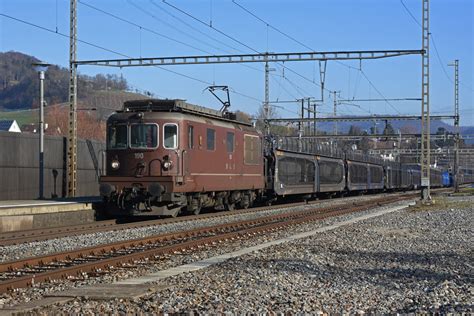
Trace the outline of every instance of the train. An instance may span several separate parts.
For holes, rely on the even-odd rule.
[[[145,99],[125,102],[122,109],[108,117],[106,136],[105,175],[100,177],[100,195],[112,216],[131,215],[145,215],[176,216],[182,213],[199,214],[203,208],[213,208],[217,210],[232,210],[236,208],[247,208],[256,203],[271,203],[285,198],[310,199],[338,195],[401,190],[412,190],[420,187],[421,175],[420,165],[389,162],[370,156],[337,150],[333,147],[317,143],[310,139],[263,135],[252,124],[237,120],[233,112],[219,111],[188,103],[179,99]],[[443,174],[441,170],[433,168],[431,172],[431,187],[443,187]]]

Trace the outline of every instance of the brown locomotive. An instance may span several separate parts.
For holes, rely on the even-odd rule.
[[[182,211],[198,214],[202,207],[231,210],[236,207],[247,208],[257,200],[267,202],[288,197],[307,199],[350,193],[379,192],[385,190],[404,190],[417,189],[420,185],[420,166],[383,161],[379,158],[354,152],[343,152],[307,139],[268,135],[264,138],[251,124],[237,121],[231,112],[212,110],[187,103],[182,100],[151,100],[127,101],[123,109],[112,115],[107,121],[107,142],[106,175],[100,178],[100,192],[110,211],[114,205],[118,207],[118,211],[113,210],[113,215],[127,214],[150,214],[175,216]],[[442,172],[434,167],[431,171],[431,186],[442,186]]]
[[[224,113],[190,104],[180,100],[159,100],[152,99],[126,102],[123,109],[109,117],[107,124],[107,141],[106,176],[101,177],[100,193],[110,205],[116,205],[125,213],[141,213],[176,216],[182,209],[197,214],[203,206],[231,210],[236,206],[247,209],[263,191],[264,185],[262,146],[262,136],[252,125],[236,120],[232,113]]]

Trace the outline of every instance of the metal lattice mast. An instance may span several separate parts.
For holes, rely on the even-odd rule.
[[[313,132],[315,137],[317,134],[317,124],[316,120],[317,116],[317,104],[315,103],[313,103],[313,117],[314,121],[313,126],[314,130]]]
[[[307,135],[312,135],[311,126],[311,110],[311,106],[310,101],[311,103],[311,99],[309,96],[307,99],[307,116],[309,123],[308,121],[307,131]]]
[[[333,116],[336,117],[337,115],[337,91],[333,91],[334,104],[333,105]],[[334,135],[336,135],[338,134],[338,130],[337,121],[335,121],[334,124]]]
[[[429,0],[423,0],[422,17],[422,48],[425,52],[422,56],[422,102],[421,117],[422,115],[421,124],[422,135],[421,144],[421,177],[422,199],[425,203],[431,200],[430,189],[430,131],[430,119],[429,96],[429,34]]]
[[[268,62],[265,62],[265,92],[264,109],[264,113],[265,119],[268,119],[269,117],[269,70],[269,66]]]
[[[454,117],[455,137],[455,142],[454,155],[455,153],[453,170],[454,174],[454,185],[456,193],[459,189],[458,177],[459,167],[459,143],[460,139],[459,114],[459,60],[455,59],[454,64],[450,64],[447,66],[454,66],[455,68],[454,89],[454,111],[455,119]]]
[[[76,194],[77,174],[77,63],[76,65],[77,49],[77,0],[70,0],[70,54],[69,59],[70,65],[69,94],[69,125],[67,161],[68,169],[68,196],[73,198]]]

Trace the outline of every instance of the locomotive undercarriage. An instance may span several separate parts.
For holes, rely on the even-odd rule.
[[[144,188],[133,187],[121,190],[121,192],[113,192],[108,196],[104,196],[104,202],[109,206],[113,206],[119,209],[119,213],[112,209],[110,213],[115,216],[119,215],[128,216],[141,216],[145,215],[166,216],[177,217],[180,213],[199,214],[203,208],[213,208],[216,210],[224,210],[231,211],[237,208],[244,209],[251,207],[256,200],[259,192],[255,192],[251,190],[239,191],[235,191],[176,193],[168,193],[152,194]]]

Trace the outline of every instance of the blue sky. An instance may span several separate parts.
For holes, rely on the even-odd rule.
[[[257,51],[284,52],[308,51],[307,46],[317,51],[406,49],[421,49],[421,29],[403,6],[401,0],[272,0],[235,0],[272,26],[303,43],[306,47],[282,35],[247,13],[230,0],[166,0],[171,4],[222,31]],[[78,4],[78,35],[80,39],[128,56],[147,57],[237,53],[254,53],[250,49],[224,36],[178,11],[160,0],[81,0]],[[123,74],[134,88],[153,92],[157,97],[182,98],[194,103],[219,109],[220,105],[209,93],[203,91],[209,83],[228,85],[237,92],[231,95],[232,107],[254,114],[264,98],[264,79],[263,64],[233,65],[219,65],[171,66],[167,68],[198,80],[190,79],[155,67],[120,69],[84,66],[78,70],[83,74],[108,73]],[[454,68],[446,65],[454,59],[460,59],[460,97],[462,125],[474,125],[473,105],[474,81],[473,72],[474,0],[431,0],[431,30],[439,55],[431,45],[431,110],[433,114],[452,114]],[[339,91],[342,99],[384,98],[419,98],[421,93],[421,56],[406,56],[382,60],[348,61],[341,63],[327,62],[326,89]],[[68,39],[12,20],[0,15],[0,51],[17,51],[33,55],[45,61],[66,67],[68,63]],[[293,62],[284,64],[296,72],[284,71],[280,65],[273,65],[270,89],[271,100],[286,100],[310,96],[320,98],[318,62]],[[69,0],[0,0],[0,12],[65,34],[69,33]],[[411,101],[397,102],[354,102],[361,107],[345,104],[338,106],[340,114],[420,114],[420,103]],[[120,55],[79,43],[78,60],[116,58]],[[418,22],[421,18],[421,0],[402,0]],[[296,116],[297,106],[289,104],[278,110],[280,117]],[[324,104],[319,108],[323,115],[332,111],[332,100],[326,91]],[[140,26],[132,25],[90,8],[88,4]],[[155,33],[163,34],[181,43],[160,36]]]

